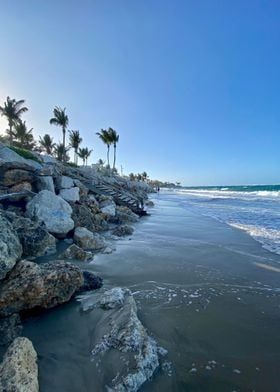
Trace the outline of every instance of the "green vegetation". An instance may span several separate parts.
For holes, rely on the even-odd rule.
[[[13,145],[16,147],[21,147],[21,148],[30,150],[34,148],[36,144],[32,133],[33,129],[34,128],[32,128],[28,130],[25,121],[23,122],[20,118],[14,125],[13,129],[11,132],[11,134],[13,138]]]
[[[49,134],[45,134],[42,138],[41,135],[39,139],[39,144],[42,149],[49,155],[52,155],[54,151],[55,145],[54,141],[53,143],[53,139]]]
[[[81,159],[82,159],[84,167],[86,163],[87,166],[87,161],[89,157],[91,154],[92,150],[88,150],[88,148],[79,148],[78,154]]]
[[[38,158],[32,153],[28,150],[21,148],[13,146],[8,147],[19,155],[26,159],[30,159],[35,161],[39,163],[41,163],[40,159]]]

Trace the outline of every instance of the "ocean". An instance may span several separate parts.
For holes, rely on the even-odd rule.
[[[186,187],[175,191],[185,197],[181,199],[181,203],[190,205],[204,215],[206,215],[232,226],[245,231],[256,240],[261,243],[264,248],[274,253],[280,254],[280,185],[242,185],[240,186],[225,186],[193,187]]]

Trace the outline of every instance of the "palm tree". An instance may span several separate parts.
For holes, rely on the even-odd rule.
[[[113,170],[115,170],[116,156],[116,144],[117,144],[119,140],[119,136],[115,130],[111,128],[109,128],[108,131],[110,140],[113,145],[114,149],[114,157],[113,166]]]
[[[55,147],[55,142],[54,144],[53,139],[49,134],[45,134],[42,138],[40,135],[39,143],[40,145],[43,149],[48,155],[52,155],[53,152]]]
[[[69,130],[70,140],[70,145],[74,150],[75,154],[74,155],[74,162],[77,166],[78,162],[78,150],[80,143],[81,145],[82,139],[78,130],[71,130],[70,132]]]
[[[99,159],[97,163],[98,165],[103,166],[105,162],[106,161],[104,161],[101,159]]]
[[[112,144],[110,136],[110,134],[107,130],[101,129],[101,131],[96,133],[102,141],[103,143],[107,145],[107,163],[110,168],[109,157],[110,145]]]
[[[56,106],[53,111],[53,113],[54,117],[50,119],[50,124],[53,124],[62,128],[63,136],[63,142],[62,144],[65,150],[63,156],[65,157],[61,160],[66,160],[66,156],[67,150],[65,146],[65,139],[66,131],[69,121],[68,117],[65,112],[66,112],[66,108],[62,109],[62,108]]]
[[[142,174],[142,178],[145,182],[147,180],[148,176],[146,172],[144,171]]]
[[[12,129],[15,123],[19,120],[21,116],[24,112],[28,111],[28,107],[22,107],[22,106],[25,102],[25,100],[21,100],[17,101],[15,99],[11,99],[8,95],[6,102],[4,102],[4,106],[0,106],[0,110],[1,116],[5,116],[7,119],[9,126],[8,135],[9,133],[10,143],[12,140]]]
[[[24,122],[20,119],[15,123],[14,124],[14,130],[11,131],[11,136],[16,140],[12,143],[17,147],[21,147],[26,149],[30,149],[34,148],[35,144],[36,144],[34,140],[33,133],[32,135],[33,128],[32,128],[28,130],[25,121]]]
[[[59,143],[55,145],[54,150],[56,158],[60,161],[64,161],[65,162],[69,160],[69,155],[66,153],[69,151],[69,147],[66,147],[62,144],[64,143]]]
[[[78,154],[81,159],[83,160],[83,164],[84,166],[87,165],[88,161],[87,163],[89,157],[91,154],[92,150],[90,150],[87,148],[79,148]]]

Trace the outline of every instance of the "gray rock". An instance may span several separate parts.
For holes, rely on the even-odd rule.
[[[54,183],[53,181],[53,177],[51,176],[39,176],[37,179],[37,188],[39,192],[43,190],[47,190],[52,192],[55,193]]]
[[[123,236],[130,235],[132,234],[134,230],[131,226],[125,225],[120,225],[122,226],[117,226],[112,232],[112,234],[119,237]]]
[[[3,173],[1,174],[0,172],[0,184],[4,186],[8,186],[9,187],[19,183],[26,182],[31,183],[35,181],[35,176],[33,172],[31,171],[25,170],[18,168],[14,168],[16,169],[11,169],[7,170]]]
[[[72,214],[72,218],[74,221],[75,227],[82,226],[80,227],[85,227],[89,230],[94,232],[97,231],[102,231],[108,229],[108,223],[105,218],[104,214],[102,214],[97,206],[95,206],[95,210],[93,211],[93,207],[91,208],[84,204],[71,204],[73,212]],[[98,214],[94,212],[99,211]]]
[[[157,343],[148,334],[137,315],[137,309],[135,301],[130,290],[121,288],[114,288],[104,293],[96,294],[97,300],[94,307],[99,307],[105,311],[104,317],[102,314],[100,322],[105,330],[105,334],[98,339],[92,351],[93,361],[106,360],[106,356],[111,359],[112,352],[120,354],[122,359],[112,364],[112,369],[107,370],[106,378],[112,378],[111,384],[108,388],[109,391],[130,392],[136,392],[148,380],[152,377],[155,371],[159,366],[159,356]]]
[[[96,233],[95,234],[83,227],[76,227],[74,233],[74,242],[79,246],[84,249],[93,250],[97,250],[101,249],[105,247],[105,242],[103,237]]]
[[[102,212],[110,216],[115,216],[116,212],[116,205],[114,201],[110,201],[104,203],[104,202],[100,204],[100,208]]]
[[[79,268],[72,264],[59,261],[58,262],[38,264],[28,261],[19,261],[5,280],[2,281],[0,287],[0,316],[5,316],[24,311],[35,309],[45,309],[54,307],[70,300],[73,295],[84,283],[83,275]]]
[[[14,314],[8,317],[0,318],[0,346],[6,347],[17,337],[21,335],[22,329],[21,320],[19,315],[18,314]]]
[[[5,278],[6,274],[13,268],[16,263],[20,258],[22,254],[22,247],[18,237],[10,222],[0,213],[0,280]]]
[[[80,197],[79,193],[80,191],[81,190],[77,187],[72,187],[74,188],[62,189],[60,190],[59,195],[60,196],[65,200],[70,202],[74,202],[79,201]]]
[[[38,374],[37,354],[30,340],[24,337],[17,337],[9,347],[0,366],[0,390],[4,392],[39,392]]]
[[[132,210],[127,207],[123,206],[117,206],[116,210],[115,223],[119,223],[121,224],[129,222],[137,222],[139,219],[138,215],[135,214]],[[111,221],[113,221],[111,217]]]
[[[26,206],[26,216],[39,221],[44,222],[48,231],[58,236],[65,236],[68,232],[74,228],[74,222],[71,217],[72,209],[70,205],[63,199],[52,192],[45,190],[43,190],[36,195]]]
[[[39,163],[34,161],[35,160],[26,159],[22,157],[12,150],[6,146],[0,143],[0,164],[1,166],[1,161],[3,161],[7,164],[11,163],[15,164],[19,167],[17,164],[22,164],[25,168],[29,167],[29,168],[34,170],[42,167]]]
[[[2,214],[10,221],[13,227],[17,234],[22,246],[23,250],[23,256],[28,257],[37,257],[56,252],[56,241],[55,237],[50,234],[46,229],[45,225],[40,222],[35,222],[28,218],[22,217],[8,211]]]
[[[65,189],[74,187],[74,182],[72,178],[67,176],[61,176],[56,179],[56,186],[59,190],[61,189]]]
[[[74,185],[78,187],[79,187],[80,191],[80,196],[87,196],[89,190],[88,189],[85,185],[82,184],[82,182],[76,179],[74,179]]]
[[[81,292],[86,291],[96,290],[102,287],[103,283],[102,284],[103,280],[98,276],[97,276],[91,272],[87,271],[83,271],[84,283],[82,287],[81,287],[79,291]]]
[[[24,181],[19,183],[18,183],[9,188],[9,193],[11,193],[27,191],[31,192],[32,190],[32,186],[30,182]]]
[[[43,163],[50,164],[57,164],[58,162],[54,157],[47,155],[41,155],[41,160],[42,158]]]
[[[65,259],[74,259],[82,261],[88,261],[93,259],[93,254],[90,252],[83,249],[79,247],[75,244],[73,244],[67,248],[60,256],[60,258]]]

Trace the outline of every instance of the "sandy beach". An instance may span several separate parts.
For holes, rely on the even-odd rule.
[[[181,196],[168,192],[154,196],[155,207],[150,210],[151,216],[145,217],[134,225],[135,231],[132,236],[116,241],[116,251],[109,255],[99,254],[86,268],[102,276],[104,280],[102,291],[118,286],[130,288],[137,305],[139,318],[148,332],[169,353],[162,357],[159,370],[142,388],[143,391],[226,391],[275,391],[278,387],[278,375],[280,358],[279,319],[279,256],[266,250],[244,232],[182,207],[180,201]],[[98,335],[102,334],[105,325],[101,318],[99,308],[83,312],[79,296],[71,302],[25,322],[23,334],[31,339],[38,353],[40,390],[44,392],[88,390],[103,390],[109,385],[122,358],[116,352],[105,362],[91,354]],[[94,302],[95,293],[82,297],[86,303]]]

